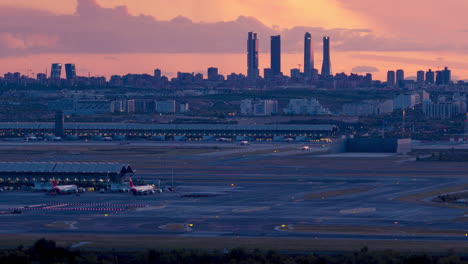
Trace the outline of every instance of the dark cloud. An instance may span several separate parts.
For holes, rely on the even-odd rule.
[[[350,70],[354,73],[370,73],[379,72],[379,69],[373,66],[357,66]]]
[[[281,30],[277,28],[268,27],[253,17],[239,17],[233,21],[209,23],[196,23],[185,17],[178,17],[168,21],[161,21],[149,16],[134,16],[129,13],[126,7],[102,8],[93,0],[78,0],[78,5],[74,15],[60,15],[31,9],[4,7],[0,9],[0,15],[2,19],[0,26],[0,56],[14,56],[45,53],[97,53],[101,54],[122,53],[244,53],[247,32],[254,31],[259,33],[262,52],[269,52],[269,36],[278,34],[282,35],[283,52],[301,52],[303,48],[303,36],[306,31],[310,32],[315,38],[316,46],[320,46],[321,36],[326,35],[331,36],[333,49],[341,51],[403,51],[436,49],[437,47],[415,42],[402,40],[381,38],[368,29],[333,29],[327,30],[317,27],[295,27]]]

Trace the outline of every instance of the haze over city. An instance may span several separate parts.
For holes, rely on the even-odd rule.
[[[468,6],[467,2],[453,0],[440,6],[423,1],[348,1],[248,1],[232,0],[220,2],[203,0],[199,1],[112,1],[85,0],[73,1],[16,1],[0,0],[0,15],[5,18],[0,30],[0,72],[17,71],[45,72],[51,63],[64,61],[76,63],[78,75],[107,76],[130,73],[151,73],[154,67],[161,68],[166,76],[173,77],[178,71],[189,72],[205,72],[207,67],[214,66],[219,68],[221,74],[246,73],[245,62],[245,44],[246,32],[257,32],[260,40],[260,70],[269,66],[269,36],[282,35],[283,69],[298,68],[302,61],[302,41],[304,32],[310,32],[315,43],[315,53],[320,54],[322,36],[326,35],[332,38],[333,73],[372,73],[375,79],[384,80],[388,69],[405,69],[407,78],[415,77],[417,70],[440,69],[447,65],[452,68],[455,80],[468,78],[466,29],[461,12]],[[387,10],[399,10],[395,15]],[[316,56],[316,61],[321,63],[321,56]],[[431,18],[437,12],[438,19]]]

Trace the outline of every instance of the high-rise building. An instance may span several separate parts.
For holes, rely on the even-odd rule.
[[[404,81],[404,70],[400,69],[399,68],[396,72],[396,82],[399,83],[402,81]]]
[[[53,79],[60,79],[61,77],[62,64],[58,63],[53,63],[51,67],[51,73],[50,78]]]
[[[436,71],[436,85],[440,85],[444,84],[443,81],[444,81],[443,78],[443,72],[441,71]]]
[[[218,79],[218,68],[213,67],[209,67],[207,72],[208,74],[208,80],[213,81],[217,81]]]
[[[390,86],[394,86],[395,84],[395,71],[388,71],[387,76],[387,85]]]
[[[404,70],[400,69],[399,68],[396,72],[396,84],[400,87],[404,87],[404,81],[405,79],[404,74]]]
[[[447,68],[449,67],[445,67],[443,71],[442,69],[442,80],[443,84],[447,85],[451,83],[451,71]]]
[[[420,83],[424,83],[425,79],[425,75],[424,71],[418,71],[417,74],[417,82]]]
[[[271,68],[273,76],[277,76],[281,75],[281,36],[279,35],[277,36],[272,36],[271,39]]]
[[[160,69],[155,69],[154,72],[154,76],[157,80],[161,79],[162,74]]]
[[[76,78],[76,68],[75,64],[65,64],[66,75],[66,79],[69,80],[75,80]]]
[[[330,37],[326,36],[323,39],[323,57],[322,72],[322,76],[330,76],[332,72],[331,69],[330,50]]]
[[[312,79],[313,69],[314,71],[314,57],[313,46],[313,42],[311,34],[307,32],[306,34],[305,32],[304,45],[304,77],[308,80]]]
[[[434,73],[430,68],[426,73],[426,83],[430,84],[434,84],[435,80],[435,76]]]
[[[256,80],[259,76],[259,41],[257,35],[257,33],[251,32],[248,33],[247,48],[247,63],[248,68],[247,75],[250,80]]]

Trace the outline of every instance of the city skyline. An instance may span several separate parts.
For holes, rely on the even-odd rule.
[[[159,1],[94,1],[88,0],[64,1],[57,5],[47,0],[40,5],[25,1],[0,0],[1,12],[6,22],[0,35],[0,72],[14,71],[39,73],[56,61],[71,61],[78,65],[77,75],[105,76],[109,77],[113,74],[140,73],[150,73],[154,67],[160,67],[169,76],[175,76],[177,71],[198,72],[211,66],[219,68],[221,74],[227,75],[233,72],[247,74],[245,67],[245,32],[256,32],[262,40],[259,45],[260,69],[269,68],[269,36],[281,35],[283,73],[303,63],[303,32],[310,32],[315,43],[313,53],[321,54],[321,37],[326,35],[332,38],[333,72],[360,73],[370,72],[378,79],[385,80],[387,68],[400,69],[414,73],[422,69],[442,70],[446,64],[456,73],[454,80],[468,78],[468,58],[463,49],[463,27],[442,32],[447,38],[438,38],[445,43],[429,41],[430,34],[409,38],[413,25],[408,25],[400,30],[403,37],[389,35],[389,29],[378,24],[362,23],[355,19],[346,24],[344,18],[355,17],[364,11],[356,8],[362,4],[353,1],[356,6],[338,1],[334,3],[322,3],[324,15],[314,11],[319,19],[315,21],[305,19],[304,15],[298,14],[295,21],[288,16],[277,16],[275,20],[265,12],[261,12],[261,6],[234,0],[224,4],[233,7],[232,11],[208,0],[197,2],[198,7],[188,0],[176,0],[173,7],[162,6],[163,10],[170,9],[167,15],[152,13]],[[285,4],[276,3],[267,9],[312,10],[318,3],[299,2]],[[150,25],[154,32],[145,46],[140,39],[147,30],[146,24]],[[207,5],[223,12],[217,17],[199,10]],[[129,24],[139,29],[125,35],[115,32],[119,29],[129,33]],[[116,28],[110,29],[98,17],[114,22]],[[92,24],[101,33],[94,36],[88,30]],[[183,27],[190,27],[192,34],[178,34]],[[338,19],[329,19],[326,14],[345,14]],[[161,42],[161,32],[171,32],[165,36],[166,42]],[[319,56],[315,62],[316,68],[323,62]],[[84,43],[79,39],[93,39],[97,41]],[[27,14],[28,20],[22,21],[17,19]],[[69,36],[70,29],[76,31],[76,36]],[[370,10],[374,10],[376,4],[368,3]],[[449,3],[445,8],[454,7]],[[147,7],[144,13],[142,7]],[[116,34],[118,39],[112,39]],[[183,45],[188,42],[192,45]]]

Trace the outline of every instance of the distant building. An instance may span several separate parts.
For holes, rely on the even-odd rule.
[[[254,104],[253,105],[253,115],[258,116],[270,116],[274,114],[278,113],[278,102],[275,100],[260,100],[260,101]]]
[[[135,112],[138,113],[150,113],[155,112],[156,106],[155,101],[150,99],[136,99],[135,101],[134,99]]]
[[[387,74],[387,84],[390,88],[390,86],[395,86],[395,72],[393,71],[388,71]]]
[[[281,74],[281,36],[279,35],[277,36],[272,36],[271,39],[271,69],[273,76],[280,76]]]
[[[417,82],[420,83],[424,83],[425,81],[425,72],[423,71],[418,71],[417,74]]]
[[[435,77],[434,73],[430,68],[426,73],[426,83],[430,84],[434,84],[435,82]]]
[[[124,101],[124,108],[127,113],[134,113],[136,112],[135,105],[135,100],[126,100],[128,101]]]
[[[405,76],[404,75],[404,70],[400,69],[399,68],[396,72],[396,85],[398,85],[400,87],[404,87]]]
[[[155,69],[154,71],[154,75],[155,79],[160,80],[162,76],[162,73],[160,69]]]
[[[311,34],[307,32],[304,37],[304,78],[307,80],[311,80],[313,76],[314,64],[314,59],[313,42]]]
[[[50,78],[53,79],[60,79],[61,77],[62,64],[58,63],[53,63],[51,67],[51,73]]]
[[[112,101],[110,104],[110,112],[113,113],[117,113],[126,112],[125,110],[123,101]]]
[[[330,37],[326,36],[324,37],[323,38],[323,58],[322,71],[321,75],[324,76],[330,76],[332,73],[331,68],[330,49]]]
[[[208,80],[211,81],[217,81],[218,79],[218,68],[210,67],[207,72],[208,76]]]
[[[300,80],[302,76],[301,77],[301,73],[300,69],[291,69],[290,71],[290,75],[291,79],[296,80],[294,81]]]
[[[66,75],[66,79],[69,80],[75,80],[76,78],[76,68],[75,64],[65,64]]]
[[[186,113],[190,111],[189,107],[189,103],[183,103],[179,104],[179,112],[182,113]]]
[[[164,101],[156,101],[156,112],[161,113],[175,113],[176,111],[176,104],[175,100],[168,100]]]
[[[310,100],[306,99],[290,99],[289,102],[288,106],[283,110],[285,114],[298,115],[327,115],[332,113],[328,110],[329,109],[323,107],[316,99],[312,98]]]
[[[431,118],[438,118],[445,119],[454,117],[457,113],[457,108],[455,104],[451,102],[445,102],[437,103],[427,102],[423,104],[423,112],[426,117]]]
[[[247,100],[242,100],[241,103],[240,110],[242,115],[249,116],[253,115],[258,116],[271,116],[272,114],[276,114],[278,111],[278,102],[275,100],[257,100],[245,99]]]
[[[394,107],[395,110],[400,109],[404,109],[413,108],[420,99],[418,94],[400,94],[402,95],[398,95],[393,101]]]
[[[357,116],[368,116],[381,115],[385,114],[392,113],[394,108],[392,100],[379,101],[375,100],[369,100],[359,103],[347,104],[343,105],[343,109],[342,110],[344,115]]]
[[[447,85],[449,85],[451,82],[451,71],[447,68],[449,67],[445,67],[444,70],[441,71],[442,77],[442,84]]]
[[[258,79],[259,75],[259,41],[257,35],[257,33],[251,32],[248,33],[247,48],[247,61],[248,63],[247,68],[248,68],[247,72],[247,76],[250,80],[254,80]]]

